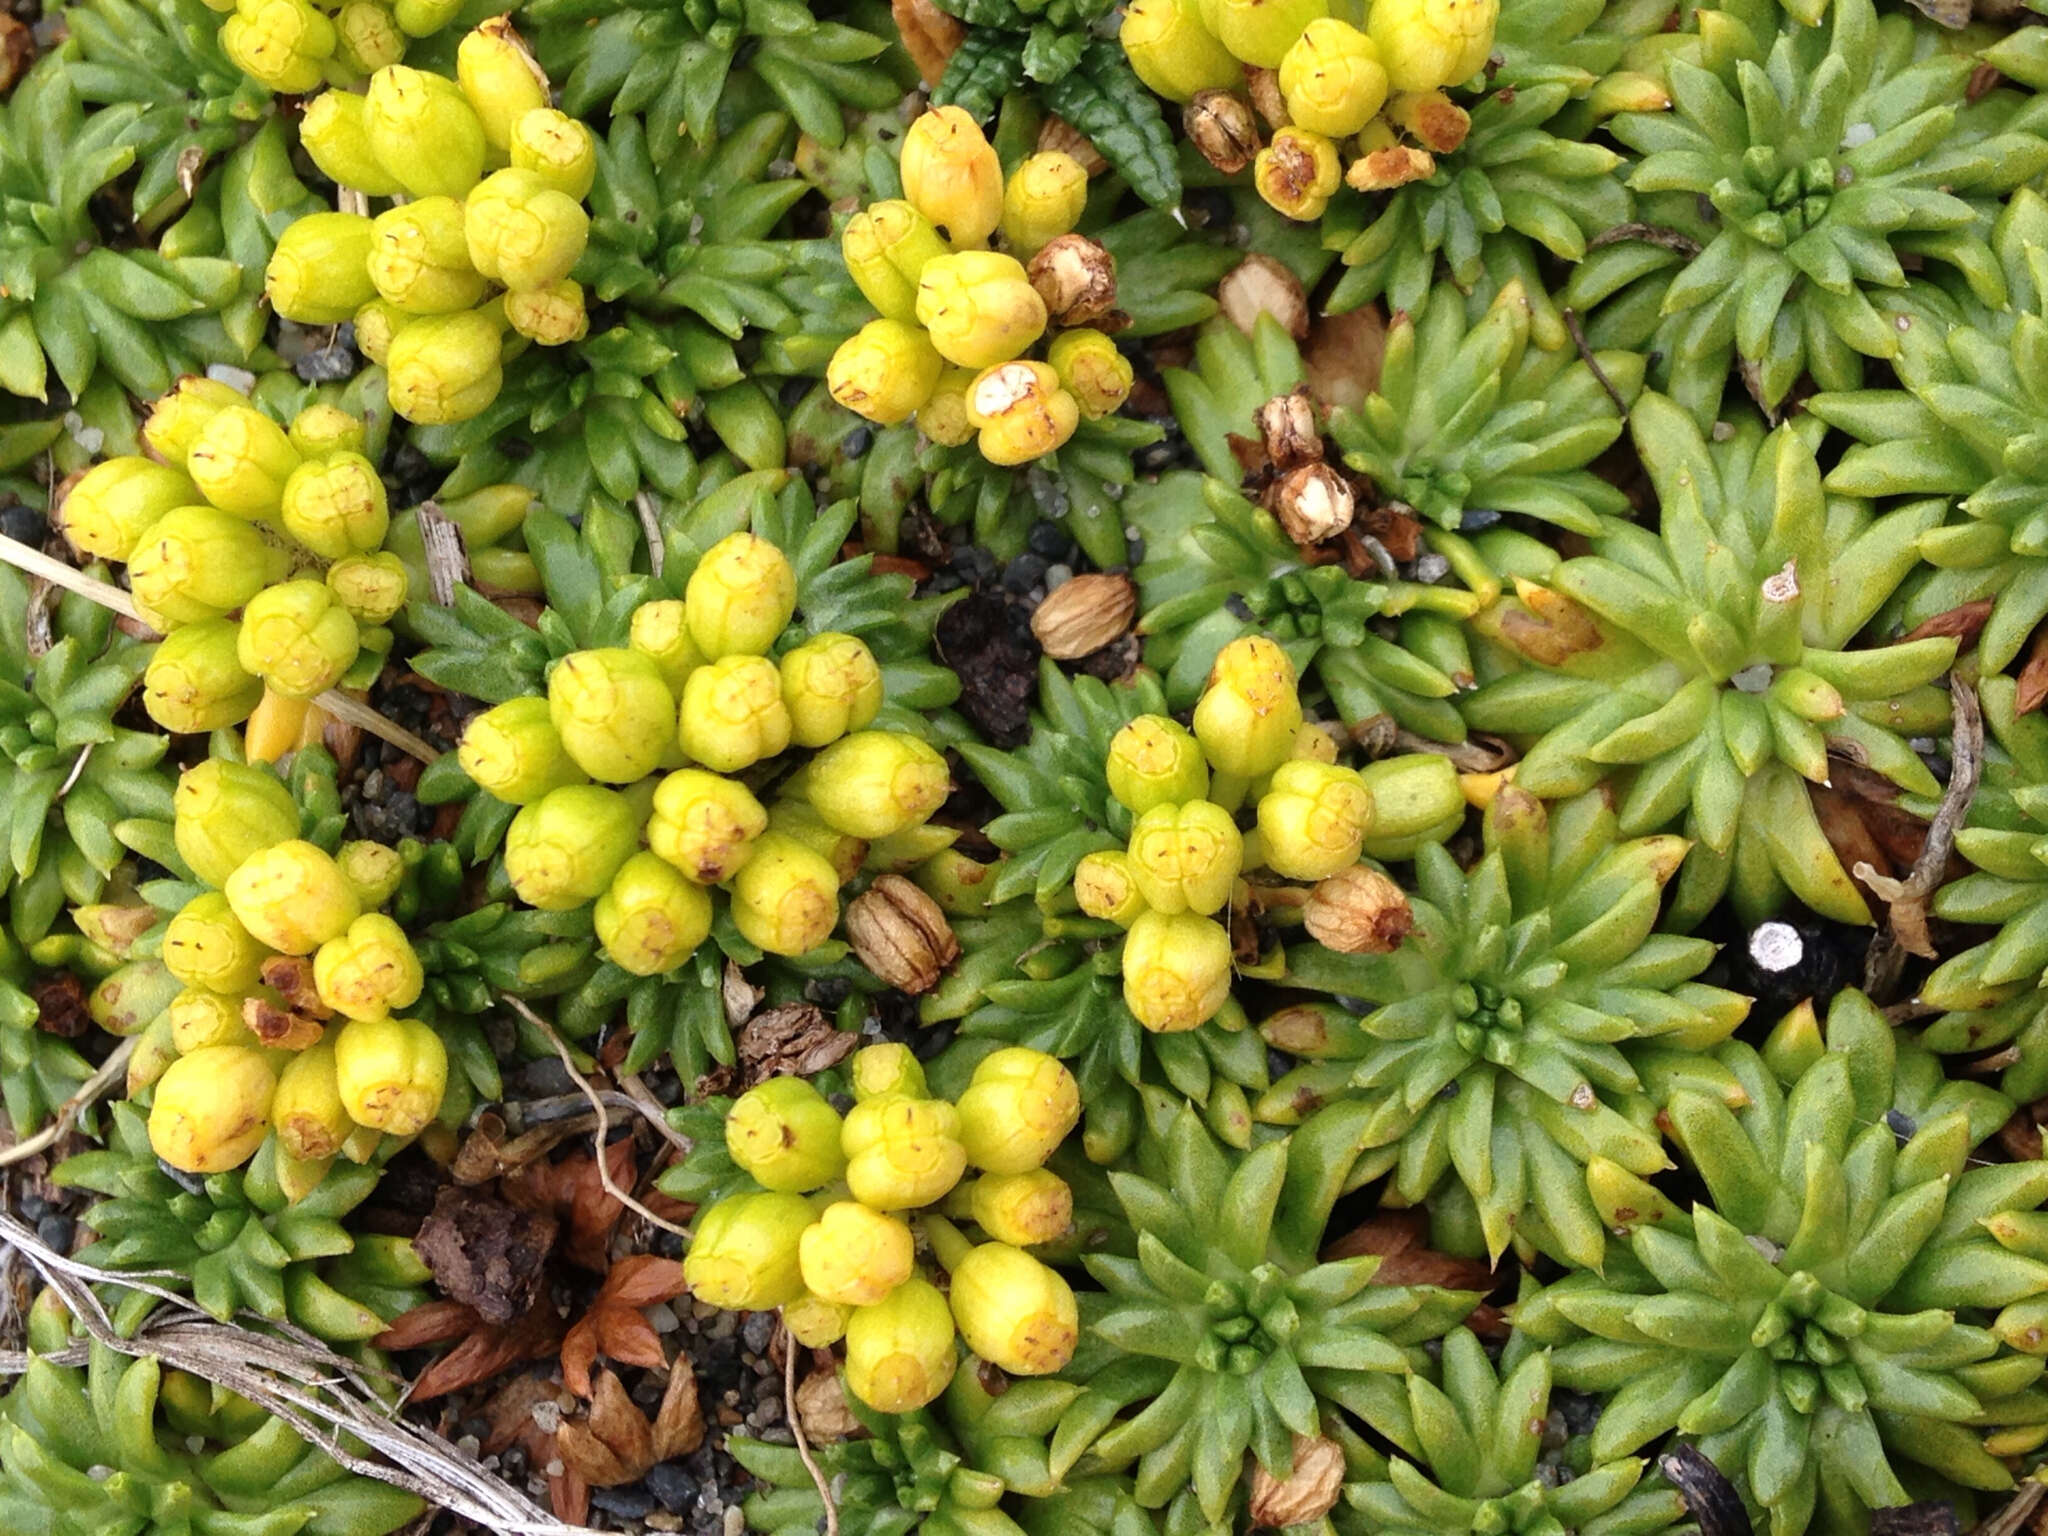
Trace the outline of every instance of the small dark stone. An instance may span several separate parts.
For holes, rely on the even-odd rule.
[[[1460,532],[1468,533],[1480,531],[1498,524],[1502,516],[1499,511],[1491,509],[1469,509],[1462,514],[1459,528]]]
[[[962,588],[968,584],[960,575],[951,571],[941,571],[932,577],[925,587],[926,592],[932,594],[948,593]]]
[[[47,529],[47,521],[44,515],[32,507],[17,503],[0,510],[0,535],[31,546],[41,545]]]
[[[855,429],[846,436],[841,445],[841,457],[848,462],[856,461],[865,455],[872,445],[874,435],[871,427],[865,425]]]
[[[1048,564],[1044,558],[1028,552],[1013,559],[1004,571],[1001,580],[1004,589],[1021,596],[1030,593],[1044,578]]]
[[[309,350],[300,357],[294,366],[295,373],[304,382],[315,384],[347,381],[355,374],[361,362],[351,347],[342,345],[338,338],[336,344]]]
[[[672,1462],[662,1462],[651,1468],[644,1479],[646,1487],[664,1510],[674,1513],[683,1511],[697,1495],[698,1485],[695,1479],[680,1466]]]
[[[1040,521],[1033,524],[1027,535],[1026,548],[1048,562],[1064,560],[1074,548],[1072,540],[1064,528],[1050,521]]]
[[[799,375],[787,379],[779,391],[779,401],[785,413],[794,410],[803,400],[809,391],[813,382],[811,378]]]
[[[593,1507],[624,1519],[639,1519],[653,1512],[656,1502],[652,1495],[638,1487],[594,1488],[590,1493],[590,1501]]]
[[[51,1208],[50,1203],[34,1193],[24,1193],[17,1202],[17,1213],[22,1220],[32,1223],[38,1222]]]
[[[156,1161],[160,1171],[172,1180],[188,1193],[195,1195],[205,1195],[205,1179],[179,1169],[160,1158]]]
[[[540,1098],[575,1092],[576,1086],[559,1059],[545,1058],[527,1064],[516,1073],[512,1085],[515,1098]]]
[[[1225,609],[1243,622],[1252,622],[1255,617],[1248,603],[1241,594],[1233,593],[1225,601]]]
[[[1886,1110],[1885,1121],[1892,1130],[1899,1145],[1903,1146],[1916,1134],[1917,1126],[1913,1119],[1897,1109]]]
[[[772,1312],[756,1312],[748,1315],[742,1327],[742,1342],[748,1350],[757,1355],[765,1354],[773,1337],[776,1319]]]
[[[44,1246],[60,1254],[68,1254],[75,1235],[75,1223],[72,1218],[58,1214],[49,1214],[36,1223],[37,1237]]]
[[[1126,531],[1127,564],[1134,569],[1144,562],[1146,554],[1146,544],[1143,536],[1135,532]]]

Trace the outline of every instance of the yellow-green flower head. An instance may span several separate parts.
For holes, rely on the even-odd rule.
[[[977,429],[979,451],[992,463],[1011,467],[1039,458],[1063,445],[1075,432],[1080,416],[1078,401],[1060,385],[1057,373],[1047,362],[1018,360],[983,369],[976,377],[967,397],[967,421]]]
[[[505,316],[514,331],[543,346],[561,346],[583,339],[588,333],[588,314],[582,286],[574,279],[565,277],[553,283],[527,290],[508,292],[505,296]]]
[[[1055,1057],[1027,1047],[1006,1047],[993,1052],[976,1067],[968,1088],[957,1098],[962,1138],[969,1162],[991,1174],[1021,1173],[1044,1164],[1078,1122],[1080,1113],[1079,1089],[1074,1077]]]
[[[1219,772],[1250,780],[1268,773],[1287,760],[1303,720],[1294,665],[1277,643],[1263,636],[1245,636],[1230,642],[1219,654],[1193,716],[1194,733],[1211,765]]]
[[[345,933],[361,913],[359,899],[332,856],[310,842],[293,838],[252,855],[229,877],[223,890],[235,917],[259,942],[287,955],[310,955],[324,943]],[[214,990],[238,990],[224,985]]]
[[[362,454],[367,442],[366,424],[362,416],[331,403],[317,401],[297,412],[287,429],[287,440],[303,458],[321,458],[340,453]]]
[[[842,1339],[854,1308],[806,1293],[783,1305],[781,1310],[784,1326],[799,1345],[810,1349],[828,1348]]]
[[[1483,69],[1491,51],[1499,15],[1499,0],[1374,0],[1366,27],[1378,51],[1390,84],[1394,90],[1420,92],[1463,83]]]
[[[948,366],[943,368],[929,398],[915,412],[916,427],[931,442],[945,446],[959,446],[973,440],[977,430],[968,416],[968,396],[977,375],[974,370]]]
[[[364,129],[376,161],[413,198],[439,195],[462,199],[481,181],[487,146],[480,121],[454,81],[400,64],[378,70],[370,79],[365,102]]]
[[[128,572],[131,592],[147,618],[173,626],[215,619],[244,604],[262,588],[270,563],[262,537],[250,523],[208,505],[174,508],[147,528],[130,551]]]
[[[187,1055],[206,1046],[228,1044],[253,1044],[255,1037],[242,1018],[241,997],[188,987],[179,993],[166,1010],[171,1026],[173,1046],[179,1055]]]
[[[354,73],[367,75],[384,66],[396,63],[404,57],[406,40],[388,7],[376,0],[350,0],[333,15],[337,38],[336,61]]]
[[[710,894],[653,853],[640,851],[627,860],[594,905],[594,929],[607,957],[632,975],[651,976],[672,973],[693,954],[709,934],[713,914]]]
[[[731,1159],[767,1189],[805,1194],[832,1182],[843,1174],[847,1160],[841,1149],[841,1117],[807,1079],[778,1075],[743,1093],[726,1112],[725,1140]],[[812,1290],[831,1295],[806,1279]]]
[[[822,855],[794,840],[771,832],[757,838],[751,855],[730,882],[732,918],[744,938],[766,952],[791,957],[807,953],[829,938],[838,921],[838,873]]]
[[[314,955],[315,985],[321,1000],[329,1009],[350,1019],[377,1020],[410,1006],[419,999],[423,984],[422,965],[403,929],[391,918],[375,912],[357,917],[342,934],[323,943]]]
[[[1273,774],[1270,786],[1257,805],[1258,828],[1267,866],[1289,879],[1322,880],[1354,865],[1359,859],[1364,838],[1373,823],[1374,796],[1355,771],[1333,764],[1297,759],[1283,763]]]
[[[353,1020],[342,1027],[334,1041],[337,1085],[348,1114],[360,1125],[401,1137],[417,1135],[438,1113],[446,1088],[448,1065],[446,1049],[437,1033],[422,1021],[409,1019]]]
[[[884,1413],[907,1413],[934,1401],[950,1383],[957,1366],[954,1321],[944,1296],[928,1282],[914,1276],[898,1286],[879,1304],[856,1309],[846,1328],[846,1387],[871,1408]]]
[[[923,824],[943,803],[950,790],[950,774],[943,756],[919,738],[888,731],[860,731],[832,743],[815,757],[806,775],[809,802],[827,824],[849,835],[870,840],[887,837]]]
[[[796,576],[787,558],[773,542],[741,530],[722,539],[703,555],[687,582],[684,598],[690,634],[704,657],[712,662],[733,655],[765,656],[792,619],[797,601]]]
[[[388,550],[371,555],[351,555],[335,561],[327,570],[325,581],[343,608],[363,627],[386,625],[405,605],[409,584],[409,574],[402,559]]]
[[[1021,259],[1027,259],[1054,237],[1071,232],[1079,222],[1087,201],[1088,179],[1086,170],[1074,156],[1061,151],[1044,151],[1025,158],[1011,174],[1005,187],[1002,226],[1005,243]]]
[[[203,375],[180,375],[171,391],[152,403],[141,430],[146,445],[170,464],[182,465],[202,426],[223,408],[248,404],[247,397],[231,386]]]
[[[733,773],[779,754],[789,745],[791,722],[781,691],[780,673],[775,663],[761,656],[732,654],[697,669],[687,679],[679,713],[679,740],[683,751],[695,761],[721,773]]]
[[[569,756],[553,724],[548,700],[530,696],[509,700],[473,716],[465,728],[458,750],[458,762],[471,779],[496,798],[517,806],[531,805],[556,788],[584,782],[587,777]]]
[[[137,455],[112,458],[90,468],[74,482],[57,507],[57,520],[71,547],[90,558],[127,562],[143,535],[163,516],[180,507],[197,503],[201,499],[189,478],[179,470]]]
[[[520,900],[542,910],[560,912],[596,900],[639,844],[640,816],[633,802],[615,790],[593,785],[565,785],[520,809],[508,830],[503,855],[508,878]]]
[[[167,731],[184,735],[207,732],[244,721],[262,697],[263,683],[239,666],[237,628],[231,620],[217,619],[184,626],[170,633],[158,646],[143,676],[144,705],[152,720]]]
[[[570,758],[595,780],[611,783],[632,783],[652,773],[676,736],[676,703],[653,660],[639,652],[624,648],[602,648],[571,653],[555,665],[548,679],[549,714]]]
[[[512,25],[509,14],[487,19],[464,36],[456,51],[456,75],[464,94],[481,122],[487,143],[499,151],[509,152],[514,125],[525,112],[550,105],[547,76]]]
[[[471,262],[478,271],[516,291],[544,287],[568,276],[588,242],[589,217],[580,202],[548,184],[537,173],[511,168],[493,172],[469,194],[465,204],[465,229]]]
[[[909,1046],[899,1042],[882,1042],[859,1049],[848,1062],[851,1088],[857,1102],[892,1095],[913,1098],[928,1097],[928,1088],[922,1066]]]
[[[807,747],[822,747],[871,723],[884,700],[880,668],[869,648],[855,636],[825,632],[784,654],[780,664],[784,700],[791,717],[793,743]]]
[[[321,172],[340,186],[377,197],[391,196],[404,190],[397,178],[385,170],[372,149],[366,124],[366,98],[354,92],[330,89],[310,99],[300,123],[300,142]]]
[[[1077,864],[1073,879],[1074,895],[1082,911],[1091,917],[1114,922],[1126,928],[1147,908],[1132,873],[1128,854],[1123,850],[1107,850],[1088,854]]]
[[[341,845],[336,855],[337,864],[366,912],[381,906],[396,894],[403,882],[406,871],[405,859],[396,848],[367,840],[352,840]]]
[[[999,158],[975,120],[958,105],[928,110],[910,125],[900,151],[899,165],[905,197],[927,218],[941,229],[956,249],[984,246],[1001,221],[1004,179]]]
[[[841,236],[842,256],[858,288],[884,318],[905,322],[914,321],[918,279],[926,263],[949,252],[934,224],[905,199],[893,199],[875,202],[851,218]]]
[[[1388,77],[1372,37],[1334,16],[1312,20],[1287,51],[1279,67],[1279,84],[1294,124],[1338,140],[1358,133],[1378,114],[1388,95]]]
[[[1106,762],[1106,783],[1117,800],[1138,816],[1158,805],[1205,799],[1209,788],[1208,766],[1199,744],[1187,729],[1164,715],[1142,714],[1121,727],[1111,739]]]
[[[735,875],[753,853],[754,842],[768,829],[769,815],[748,787],[736,781],[700,769],[682,769],[665,776],[655,793],[646,835],[652,851],[689,879],[706,886],[720,883]]]
[[[846,1179],[855,1199],[876,1210],[892,1211],[923,1207],[939,1200],[956,1186],[968,1161],[961,1137],[961,1116],[954,1106],[942,1100],[888,1096],[858,1102],[845,1118],[841,1147],[847,1156]]]
[[[1342,169],[1334,142],[1325,136],[1300,127],[1291,126],[1277,130],[1268,146],[1258,152],[1254,162],[1254,184],[1262,197],[1272,208],[1295,221],[1310,222],[1321,217],[1341,183]]]
[[[1144,1028],[1158,1032],[1178,1032],[1195,1028],[1215,1016],[1229,998],[1232,975],[1232,954],[1228,932],[1217,922],[1191,913],[1167,914],[1149,911],[1137,918],[1126,937],[1122,960],[1124,1001]]]
[[[1048,1169],[1039,1167],[1012,1174],[988,1174],[975,1181],[970,1191],[970,1209],[973,1220],[996,1242],[1024,1247],[1056,1241],[1067,1233],[1073,1223],[1073,1196],[1066,1182]]]
[[[439,195],[420,198],[379,214],[372,224],[373,238],[367,257],[367,273],[377,295],[404,313],[422,315],[451,313],[472,308],[485,296],[486,280],[471,264],[466,238],[464,205],[453,198]]]
[[[269,1112],[278,1081],[264,1052],[249,1047],[220,1046],[202,1049],[173,1062],[155,1086],[148,1127],[152,1151],[165,1162],[186,1173],[211,1174],[235,1169],[252,1156],[269,1132]]]
[[[900,1218],[849,1200],[830,1204],[800,1238],[799,1261],[805,1285],[815,1295],[846,1307],[874,1306],[913,1275],[916,1247],[908,1225]]]
[[[1328,0],[1213,0],[1207,7],[1207,15],[1219,41],[1229,52],[1244,63],[1266,69],[1276,69],[1291,46],[1309,23],[1328,14]]]
[[[1212,802],[1195,800],[1181,805],[1161,804],[1140,815],[1133,828],[1128,849],[1130,872],[1147,907],[1168,915],[1189,911],[1208,916],[1226,906],[1243,860],[1243,839],[1229,813]]]
[[[1118,37],[1135,72],[1150,89],[1182,105],[1204,90],[1234,90],[1243,87],[1244,77],[1242,63],[1205,27],[1197,0],[1132,0],[1125,10]]]
[[[244,608],[238,639],[238,656],[244,669],[264,679],[269,689],[288,698],[311,698],[336,685],[356,660],[360,647],[359,627],[322,580],[301,579],[268,587],[251,599]]]
[[[986,1361],[1013,1375],[1045,1375],[1062,1369],[1070,1362],[1079,1338],[1078,1306],[1070,1287],[1058,1273],[1021,1249],[999,1242],[977,1245],[952,1270],[950,1293],[952,1313],[967,1347]]]
[[[695,1299],[728,1310],[766,1310],[792,1301],[804,1292],[797,1253],[801,1236],[813,1221],[812,1205],[800,1195],[764,1191],[727,1197],[699,1214],[684,1265],[684,1279]]]
[[[281,516],[286,531],[312,553],[330,561],[380,549],[389,526],[387,491],[374,465],[359,452],[341,451],[303,460],[287,480],[282,495]]]
[[[186,471],[207,501],[221,510],[252,520],[271,518],[279,511],[284,484],[301,460],[282,427],[248,404],[235,404],[216,412],[199,430],[185,458]]]
[[[451,23],[462,8],[461,0],[395,0],[393,7],[394,16],[400,27],[409,37],[420,38],[432,35]]]
[[[513,125],[510,153],[512,167],[538,175],[545,184],[580,202],[588,195],[594,183],[597,162],[594,136],[585,124],[552,107],[537,107],[522,114]]]
[[[381,298],[375,298],[357,310],[354,320],[357,349],[370,361],[381,366],[387,365],[392,340],[413,318]]]
[[[937,351],[947,361],[963,367],[984,368],[1016,358],[1040,338],[1047,324],[1046,306],[1017,259],[1000,253],[975,250],[939,257],[926,263],[920,275],[915,312]]]
[[[1048,350],[1047,360],[1055,371],[1062,387],[1074,398],[1083,416],[1092,421],[1114,413],[1129,397],[1134,381],[1133,365],[1107,334],[1097,330],[1081,328],[1063,331]]]
[[[260,768],[212,756],[181,773],[173,796],[173,836],[178,853],[202,882],[218,889],[245,859],[261,849],[296,836],[300,829],[300,815],[288,789],[275,775]]]
[[[842,886],[859,874],[869,855],[870,847],[866,840],[847,835],[827,825],[806,799],[794,798],[787,792],[768,807],[768,830],[798,842],[820,855],[832,866]],[[803,779],[797,778],[788,783],[800,785]]]
[[[239,919],[226,896],[216,890],[190,899],[168,923],[162,945],[162,960],[174,978],[187,987],[223,994],[245,993],[260,984],[261,965],[270,953]]]
[[[323,81],[322,63],[333,56],[339,41],[332,21],[304,0],[237,0],[234,12],[222,25],[218,37],[223,52],[239,69],[272,91],[294,95],[311,91]]]
[[[371,220],[362,214],[322,211],[295,220],[279,238],[265,269],[264,288],[272,308],[282,317],[307,325],[331,325],[347,321],[374,293],[364,265],[371,249]]]
[[[410,421],[425,425],[446,424],[470,419],[492,404],[502,387],[501,352],[502,334],[500,320],[487,309],[411,318],[392,334],[386,348],[387,389],[393,409]]]
[[[269,1119],[276,1130],[280,1150],[291,1157],[314,1162],[338,1156],[346,1139],[357,1128],[340,1093],[333,1043],[325,1040],[287,1059],[278,1076]]]
[[[835,402],[877,424],[894,425],[907,420],[925,404],[936,388],[944,363],[925,332],[916,325],[893,319],[879,319],[868,323],[836,348],[826,370],[828,393]]]
[[[656,664],[672,693],[679,699],[689,675],[707,660],[689,633],[686,604],[680,599],[663,599],[639,604],[631,619],[628,643],[632,649],[650,657]]]

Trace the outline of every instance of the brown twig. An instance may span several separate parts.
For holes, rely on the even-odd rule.
[[[839,1536],[838,1512],[829,1484],[811,1451],[797,1400],[796,1361],[799,1347],[795,1338],[788,1334],[785,1325],[784,1352],[785,1417],[790,1426],[799,1456],[816,1487],[824,1507],[825,1536]]]
[[[79,1115],[100,1098],[123,1074],[137,1042],[135,1037],[124,1038],[107,1059],[59,1109],[48,1125],[25,1140],[0,1152],[0,1166],[7,1166],[24,1160],[46,1149],[68,1131]]]
[[[1629,222],[1614,226],[1592,237],[1586,244],[1589,250],[1628,240],[1640,240],[1672,251],[1689,259],[1699,254],[1702,246],[1676,229],[1644,222]]]
[[[634,495],[634,507],[647,541],[651,573],[658,580],[663,576],[665,565],[665,543],[659,523],[658,509],[651,493],[643,488]]]
[[[1624,398],[1593,355],[1576,312],[1566,307],[1561,313],[1579,354],[1593,375],[1616,406],[1619,416],[1626,422],[1629,416],[1629,408]]]
[[[615,1080],[624,1094],[655,1129],[679,1152],[686,1155],[693,1150],[693,1142],[674,1129],[667,1120],[665,1108],[637,1074],[614,1073]]]

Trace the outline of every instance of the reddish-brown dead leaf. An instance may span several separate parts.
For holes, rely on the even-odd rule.
[[[2048,696],[2048,627],[2036,633],[2029,647],[2027,658],[2016,679],[2014,710],[2016,715],[2024,715],[2038,709]]]
[[[930,0],[892,0],[891,11],[904,46],[927,86],[936,86],[943,75],[948,61],[964,40],[967,30],[960,21],[942,11]]]
[[[510,1138],[501,1116],[489,1111],[482,1113],[460,1147],[450,1168],[450,1178],[459,1185],[475,1186],[530,1165],[572,1135],[588,1129],[588,1122],[581,1119],[554,1122]]]
[[[530,1466],[544,1471],[548,1478],[551,1508],[556,1518],[572,1525],[582,1526],[589,1515],[589,1483],[562,1457],[557,1434],[545,1431],[530,1420],[515,1442],[525,1451]]]
[[[687,1354],[679,1354],[670,1375],[653,1427],[654,1456],[659,1462],[691,1454],[703,1444],[706,1430],[693,1366]]]
[[[593,1486],[610,1487],[638,1480],[655,1462],[652,1429],[615,1374],[608,1371],[598,1376],[590,1408],[585,1419],[564,1420],[555,1436],[563,1464]]]
[[[667,1363],[660,1337],[639,1309],[671,1300],[684,1292],[681,1263],[649,1255],[634,1255],[614,1265],[588,1311],[564,1339],[561,1354],[564,1381],[578,1396],[589,1397],[592,1392],[590,1370],[599,1354],[621,1363],[660,1368]]]
[[[610,1239],[625,1207],[606,1190],[593,1154],[580,1153],[557,1162],[538,1161],[505,1176],[500,1185],[506,1199],[527,1210],[550,1212],[567,1224],[561,1251],[571,1264],[602,1274],[608,1266]],[[637,1179],[634,1143],[628,1137],[609,1144],[605,1153],[612,1180],[620,1188],[630,1190]]]
[[[488,1428],[481,1441],[481,1449],[486,1456],[498,1454],[521,1437],[534,1424],[533,1409],[541,1403],[553,1403],[561,1407],[562,1383],[549,1377],[521,1373],[513,1377],[491,1395],[484,1405],[481,1414]]]
[[[1974,645],[1989,619],[1996,599],[1984,598],[1959,605],[1929,618],[1902,637],[1902,642],[1928,638],[1951,637],[1958,639],[1958,651],[1966,651]]]
[[[474,1309],[449,1302],[431,1302],[402,1315],[372,1343],[380,1349],[414,1348],[460,1336],[462,1342],[428,1366],[415,1381],[411,1400],[423,1401],[491,1379],[511,1366],[555,1352],[563,1338],[564,1322],[543,1296],[526,1314],[508,1326],[489,1325]]]

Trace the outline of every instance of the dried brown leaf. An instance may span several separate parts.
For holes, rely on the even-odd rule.
[[[1307,392],[1325,411],[1360,408],[1378,384],[1387,335],[1386,318],[1377,306],[1369,305],[1340,314],[1320,316],[1313,325],[1302,351]]]
[[[804,1379],[797,1389],[795,1407],[807,1435],[813,1442],[829,1442],[847,1439],[859,1432],[861,1425],[848,1406],[838,1373],[834,1371],[817,1370]]]
[[[497,1454],[518,1439],[533,1422],[533,1409],[541,1403],[551,1403],[561,1407],[561,1384],[552,1378],[523,1373],[512,1378],[490,1395],[480,1413],[488,1429],[481,1439],[481,1450],[487,1455]]]
[[[580,1420],[564,1420],[555,1436],[562,1463],[593,1486],[612,1487],[638,1480],[655,1462],[652,1429],[615,1374],[608,1371],[598,1377],[588,1415]]]
[[[701,1446],[707,1432],[693,1366],[688,1355],[679,1355],[672,1369],[653,1427],[653,1447],[656,1460],[664,1461],[691,1454]]]
[[[743,1082],[750,1087],[777,1075],[813,1076],[840,1062],[858,1048],[861,1038],[855,1033],[839,1030],[829,1016],[811,1003],[792,1003],[770,1008],[754,1016],[740,1032],[736,1044]]]
[[[601,1273],[608,1269],[610,1238],[626,1207],[607,1191],[593,1154],[582,1152],[553,1163],[537,1161],[504,1176],[500,1187],[506,1199],[523,1209],[551,1214],[566,1224],[561,1250],[564,1257],[579,1267]],[[613,1183],[630,1191],[637,1179],[634,1143],[627,1137],[611,1143],[604,1152]]]
[[[1965,603],[1932,616],[1902,637],[1902,643],[1927,638],[1952,637],[1958,639],[1958,651],[1966,651],[1974,645],[1989,619],[1996,599],[1985,598]]]
[[[560,1225],[551,1214],[513,1204],[477,1189],[451,1185],[442,1189],[414,1244],[444,1294],[474,1308],[486,1322],[504,1325],[525,1314],[545,1285],[545,1263],[554,1246]]]
[[[468,1331],[456,1347],[432,1363],[414,1382],[412,1401],[424,1401],[486,1381],[517,1364],[553,1353],[560,1346],[564,1323],[545,1299],[540,1300],[522,1317],[506,1327],[489,1324],[468,1307],[458,1308],[467,1319]],[[410,1348],[458,1335],[449,1329],[456,1315],[445,1310],[457,1304],[437,1301],[396,1318],[391,1328],[371,1342],[383,1349]]]
[[[892,0],[891,12],[901,39],[926,86],[935,87],[943,76],[948,61],[964,40],[967,31],[963,23],[942,11],[930,0]]]
[[[2025,715],[2039,708],[2048,696],[2048,627],[2036,634],[2029,648],[2026,661],[2017,676],[2013,708],[2016,715]]]
[[[599,1354],[621,1363],[660,1368],[668,1362],[659,1336],[639,1309],[674,1299],[685,1290],[680,1263],[650,1255],[634,1255],[614,1265],[589,1309],[564,1339],[560,1356],[565,1383],[579,1396],[591,1396],[590,1370]]]

